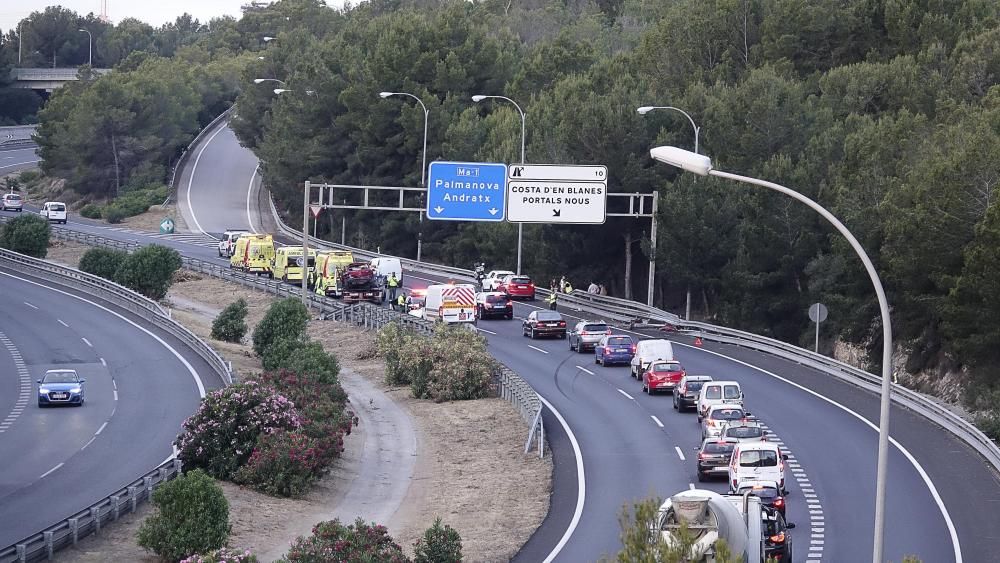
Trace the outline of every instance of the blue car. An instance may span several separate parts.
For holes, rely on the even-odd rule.
[[[613,334],[604,336],[595,347],[595,363],[606,366],[614,363],[629,364],[637,348],[631,336]]]
[[[75,370],[67,369],[59,369],[57,370],[48,370],[42,378],[36,381],[39,385],[37,402],[39,407],[54,405],[68,404],[82,406],[85,400],[85,391],[84,387],[85,379],[80,378]]]

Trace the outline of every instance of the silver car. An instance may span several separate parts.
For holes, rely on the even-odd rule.
[[[743,420],[749,413],[746,413],[742,407],[735,405],[727,405],[721,404],[711,406],[702,421],[702,432],[701,437],[703,440],[720,436],[724,425],[733,424]]]
[[[577,323],[574,327],[568,334],[568,338],[570,350],[575,350],[579,352],[583,352],[587,349],[593,350],[599,344],[603,337],[611,333],[610,329],[604,321],[582,321]]]
[[[0,210],[4,211],[13,210],[19,212],[23,212],[23,201],[21,195],[13,193],[5,194],[0,202]]]

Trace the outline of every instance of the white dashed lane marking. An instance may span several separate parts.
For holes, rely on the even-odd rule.
[[[549,354],[549,352],[543,349],[536,347],[532,345],[528,345],[528,347],[533,349],[537,351],[545,354]]]
[[[30,374],[20,352],[10,339],[4,333],[0,332],[0,341],[7,350],[14,362],[18,377],[19,388],[18,397],[11,411],[0,423],[0,433],[4,432],[12,426],[17,419],[23,412],[28,402],[31,393],[32,387],[30,379]]]
[[[620,393],[627,398],[631,400],[634,400],[634,397],[633,397],[623,390],[619,388],[618,391]]]

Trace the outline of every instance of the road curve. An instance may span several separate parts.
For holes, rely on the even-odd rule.
[[[772,429],[794,456],[793,475],[788,518],[799,525],[795,532],[795,561],[853,561],[871,558],[876,433],[863,421],[877,422],[877,397],[791,362],[743,349],[709,344],[700,349],[677,345],[677,355],[690,371],[740,379],[746,391],[748,407]],[[561,413],[579,441],[586,478],[586,497],[578,525],[555,559],[561,561],[591,560],[618,550],[616,515],[624,503],[650,494],[669,495],[694,483],[693,447],[697,442],[697,427],[691,415],[674,413],[666,397],[645,397],[624,369],[588,366],[589,356],[569,352],[564,341],[529,342],[518,335],[519,322],[482,323],[489,332],[491,352],[527,379]],[[993,508],[1000,497],[1000,480],[967,446],[919,416],[894,406],[892,433],[916,464],[896,446],[891,449],[886,557],[899,562],[904,554],[915,554],[927,561],[954,561],[956,551],[944,513],[951,518],[964,561],[984,561],[1000,550],[1000,517]],[[554,491],[549,515],[517,559],[536,562],[550,554],[574,518],[578,488],[577,473],[569,440],[558,421],[547,414],[546,427],[555,459]],[[257,164],[239,157],[239,169],[220,163],[230,173],[207,183],[191,181],[192,204],[205,201],[210,207],[197,215],[210,214],[220,226],[238,226],[246,212],[247,182]],[[219,133],[204,154],[222,158],[243,152],[232,138]],[[171,245],[196,258],[212,258],[211,251],[171,241]],[[417,285],[438,279],[407,271],[406,278]],[[524,317],[533,305],[517,305],[516,314]],[[122,234],[132,241],[149,242],[139,234]],[[228,150],[210,146],[230,138]],[[203,190],[214,194],[201,201],[196,194]],[[100,231],[101,227],[77,226],[83,230]],[[100,232],[115,239],[116,233]]]
[[[40,159],[37,153],[37,146],[32,146],[17,148],[0,148],[0,176],[33,168],[37,166]]]
[[[181,354],[208,389],[223,385],[204,362],[180,342],[137,317],[105,302],[49,281],[0,268],[0,285],[5,305],[0,311],[0,383],[0,415],[8,416],[14,408],[6,398],[14,391],[19,364],[30,374],[30,399],[16,418],[0,435],[0,547],[12,544],[100,500],[160,464],[172,454],[171,444],[186,417],[196,410],[200,397],[197,383],[187,366],[174,353]],[[39,409],[35,402],[35,382],[47,369],[74,368],[88,380],[85,406]]]

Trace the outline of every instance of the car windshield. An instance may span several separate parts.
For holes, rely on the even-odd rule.
[[[631,341],[630,337],[609,337],[606,341],[607,345],[618,346],[624,346],[631,345]]]
[[[558,321],[562,320],[561,314],[557,312],[540,311],[536,313],[536,319],[540,321]]]
[[[738,427],[731,427],[726,430],[726,436],[742,439],[749,438],[757,438],[763,436],[763,430],[758,427],[752,427],[740,426]]]
[[[61,204],[50,205],[50,211],[65,211],[65,206]]]
[[[699,381],[691,381],[686,384],[688,392],[695,392],[700,390],[704,384],[703,382]]]
[[[730,443],[724,443],[712,442],[704,445],[703,450],[704,453],[713,454],[731,454],[734,448],[734,444]]]
[[[721,399],[722,393],[720,386],[710,386],[705,389],[705,399]]]
[[[739,399],[741,395],[740,390],[738,386],[732,386],[728,385],[724,387],[724,399]]]
[[[9,194],[5,197],[10,200],[17,201],[21,200],[21,196],[17,194]]]
[[[740,452],[739,463],[741,467],[774,467],[778,465],[778,457],[776,452],[772,450],[750,450]]]
[[[583,326],[583,331],[588,332],[592,332],[603,333],[608,331],[608,328],[606,324],[587,324]]]
[[[741,409],[731,408],[733,409],[718,409],[713,411],[709,417],[715,420],[739,420],[745,415]]]
[[[485,298],[486,302],[491,304],[502,303],[506,303],[507,299],[505,296],[499,295],[487,295]]]
[[[78,380],[74,373],[66,372],[57,372],[55,373],[47,373],[43,379],[43,383],[74,383]]]
[[[681,371],[682,368],[678,362],[662,362],[653,364],[651,371],[657,371],[655,372],[666,371]]]
[[[774,487],[766,486],[759,486],[755,488],[751,486],[741,487],[736,494],[742,495],[749,491],[756,496],[766,500],[774,499],[780,496]]]
[[[531,283],[531,279],[527,277],[514,277],[509,280],[510,283],[523,284],[529,284]]]

